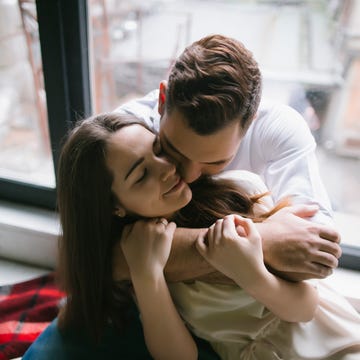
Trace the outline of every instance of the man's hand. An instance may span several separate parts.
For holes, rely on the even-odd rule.
[[[265,263],[272,272],[287,279],[297,281],[312,278],[324,278],[331,274],[333,269],[338,266],[338,259],[341,255],[340,240],[340,235],[335,229],[328,226],[312,222],[306,219],[312,216],[318,211],[318,207],[313,205],[298,205],[284,208],[277,212],[262,223],[258,223],[257,227],[263,239],[263,247]]]

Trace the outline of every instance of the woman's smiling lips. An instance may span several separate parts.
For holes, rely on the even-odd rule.
[[[167,191],[163,194],[164,196],[169,195],[179,190],[185,183],[182,179],[182,178],[179,177],[178,181]]]

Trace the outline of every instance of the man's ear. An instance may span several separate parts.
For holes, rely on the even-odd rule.
[[[159,92],[158,107],[158,111],[161,116],[164,114],[165,110],[166,95],[167,83],[164,79],[160,84],[159,87]]]
[[[126,216],[126,210],[121,206],[116,206],[113,212],[113,213],[115,216],[122,217],[122,218]]]

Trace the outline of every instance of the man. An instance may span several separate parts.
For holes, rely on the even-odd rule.
[[[260,103],[261,91],[261,77],[259,69],[250,52],[236,40],[216,35],[199,40],[188,47],[173,66],[168,81],[160,83],[160,89],[139,100],[132,101],[115,110],[134,114],[152,124],[160,133],[163,149],[176,163],[185,181],[191,183],[203,174],[216,174],[225,169],[243,169],[252,171],[261,176],[271,191],[275,201],[290,195],[295,206],[281,210],[264,222],[257,225],[263,240],[264,259],[268,266],[281,275],[293,280],[327,277],[337,265],[337,260],[340,255],[339,235],[332,227],[329,202],[318,173],[314,152],[315,143],[304,120],[293,110],[285,106],[277,106]],[[127,359],[151,359],[146,349],[137,312],[134,307],[131,326],[124,336],[119,336],[111,326],[107,327],[101,343],[95,346],[82,333],[59,334],[55,320],[31,347],[23,359],[95,359],[108,357]],[[194,243],[201,229],[177,229],[170,258],[166,270],[167,279],[171,281],[200,278],[210,281],[228,281],[214,271],[196,251]],[[119,245],[114,260],[114,278],[118,280],[130,277]],[[204,341],[196,338],[199,349],[199,359],[218,359]],[[304,218],[315,216],[312,222]]]
[[[117,111],[131,113],[142,118],[159,131],[163,149],[176,163],[181,174],[186,182],[191,183],[204,174],[216,174],[225,169],[239,169],[252,171],[260,175],[271,191],[275,202],[284,197],[290,196],[295,206],[280,211],[263,223],[257,225],[263,240],[264,259],[268,266],[284,277],[294,280],[327,277],[337,265],[341,251],[338,244],[340,239],[332,224],[330,204],[319,175],[315,153],[316,144],[305,122],[297,112],[289,107],[269,104],[261,100],[261,75],[257,64],[248,50],[237,40],[218,35],[203,38],[186,48],[172,68],[167,82],[161,82],[159,92],[154,91],[145,97],[121,106]],[[168,280],[182,280],[207,276],[214,271],[197,253],[192,245],[198,235],[198,231],[178,228],[174,246],[166,270]],[[121,279],[129,275],[119,249],[117,265],[114,270],[115,278]],[[311,222],[307,217],[313,217]]]

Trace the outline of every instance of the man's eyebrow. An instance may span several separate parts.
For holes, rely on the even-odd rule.
[[[167,146],[174,152],[178,154],[187,159],[188,159],[185,155],[180,152],[167,138],[165,134],[163,134],[162,137]],[[220,165],[225,163],[229,161],[232,157],[229,157],[229,158],[216,161],[212,162],[203,162],[203,164],[212,165]]]
[[[126,180],[135,169],[138,166],[144,161],[144,157],[142,157],[135,161],[135,162],[131,167],[125,177],[124,180]]]

